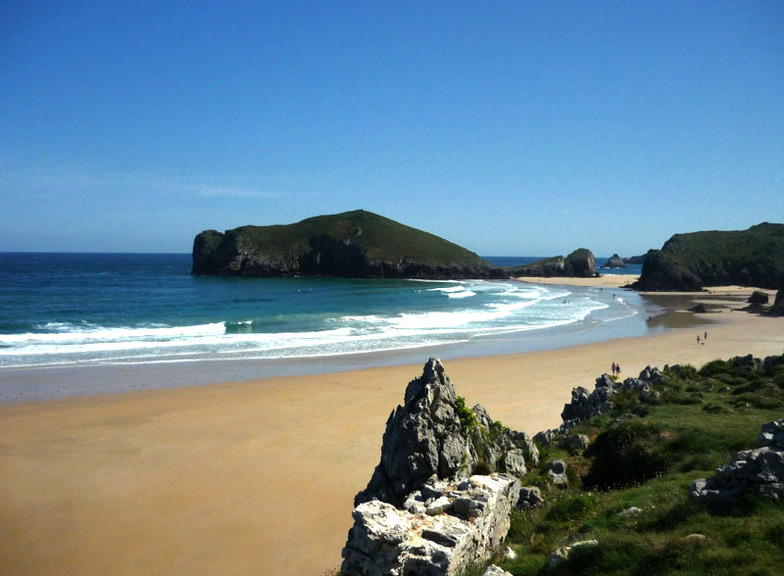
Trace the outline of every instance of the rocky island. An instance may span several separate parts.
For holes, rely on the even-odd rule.
[[[473,252],[434,235],[363,210],[315,217],[291,225],[245,226],[224,232],[208,230],[196,235],[193,248],[193,273],[199,275],[210,274],[267,277],[294,276],[320,276],[366,278],[419,278],[423,279],[464,278],[495,278],[504,276],[503,270],[494,267]]]
[[[223,232],[207,229],[196,236],[193,245],[193,275],[251,276],[262,277],[317,276],[359,278],[474,279],[508,278],[518,276],[595,277],[595,258],[589,249],[577,249],[565,258],[561,256],[550,258],[521,267],[495,267],[469,250],[430,233],[413,228],[364,210],[314,217],[290,225],[245,226]]]

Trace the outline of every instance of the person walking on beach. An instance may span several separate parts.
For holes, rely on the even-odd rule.
[[[611,367],[612,371],[612,375],[615,376],[617,368],[615,362],[613,362]]]

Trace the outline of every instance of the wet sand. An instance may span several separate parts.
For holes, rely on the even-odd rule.
[[[353,495],[365,485],[377,461],[386,417],[401,400],[407,382],[420,374],[425,355],[417,365],[374,368],[346,373],[287,377],[0,406],[0,573],[6,575],[117,575],[272,574],[315,575],[340,563],[340,552],[350,525]],[[594,379],[618,362],[625,376],[635,375],[647,365],[690,363],[698,366],[713,359],[751,353],[760,356],[784,353],[784,320],[739,312],[745,292],[732,290],[712,295],[657,295],[670,311],[650,320],[676,326],[682,317],[684,324],[653,335],[524,354],[451,360],[445,366],[460,395],[487,408],[492,417],[513,428],[531,433],[560,424],[559,414],[574,385],[592,388]],[[682,311],[692,301],[707,301],[716,313],[693,315]],[[696,334],[710,333],[706,343],[697,345]]]

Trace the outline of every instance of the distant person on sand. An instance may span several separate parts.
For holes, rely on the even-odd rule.
[[[615,376],[617,368],[615,362],[613,362],[611,367],[613,376]]]
[[[696,338],[698,344],[700,344],[700,335],[697,335]]]

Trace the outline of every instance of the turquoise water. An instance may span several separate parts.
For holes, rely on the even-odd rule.
[[[191,260],[188,254],[4,254],[0,254],[0,368],[103,365],[130,365],[188,360],[205,360],[318,358],[437,347],[484,345],[480,353],[493,352],[493,342],[504,342],[504,352],[517,339],[589,330],[645,314],[638,296],[630,292],[616,294],[598,289],[532,285],[510,281],[431,281],[288,278],[275,279],[200,277],[190,275]],[[525,257],[509,259],[490,258],[496,264],[532,261]]]

